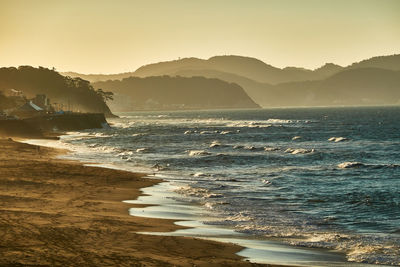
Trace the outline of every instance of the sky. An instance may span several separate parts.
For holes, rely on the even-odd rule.
[[[188,57],[208,58],[217,55],[238,55],[254,57],[276,67],[296,66],[314,69],[330,61],[343,66],[374,56],[396,54],[400,54],[400,0],[64,0],[0,0],[0,66],[6,67],[11,66],[28,65],[55,68],[59,71],[74,71],[82,73],[116,73],[133,71],[145,64]]]

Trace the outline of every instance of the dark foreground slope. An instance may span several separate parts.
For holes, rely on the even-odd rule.
[[[121,81],[118,80],[94,83],[95,87],[114,92],[115,101],[111,107],[115,111],[150,110],[197,109],[245,108],[260,108],[245,92],[239,85],[215,79],[209,79],[202,77],[192,77],[190,78],[180,77],[158,76],[144,78],[132,77],[124,79]]]
[[[93,88],[88,81],[83,80],[79,78],[73,78],[62,76],[56,71],[41,67],[37,68],[29,66],[21,66],[17,68],[12,67],[8,68],[0,68],[0,90],[6,93],[11,89],[22,91],[25,96],[29,98],[33,97],[37,94],[45,94],[51,101],[51,103],[57,103],[68,109],[68,107],[76,111],[86,112],[103,113],[107,116],[112,116],[111,112],[101,95],[98,94]]]

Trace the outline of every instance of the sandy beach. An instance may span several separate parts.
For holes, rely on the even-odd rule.
[[[235,253],[241,250],[240,246],[184,237],[155,236],[135,234],[139,231],[171,231],[179,228],[170,220],[152,219],[129,216],[128,210],[132,205],[120,201],[136,199],[140,194],[140,188],[150,186],[161,181],[145,178],[140,174],[102,168],[84,166],[77,162],[55,159],[56,155],[66,152],[59,150],[25,144],[5,139],[0,139],[0,198],[1,202],[0,215],[0,266],[265,266],[247,262]]]

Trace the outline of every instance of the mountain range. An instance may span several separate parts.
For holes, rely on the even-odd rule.
[[[142,78],[155,76],[186,77],[203,77],[217,79],[239,85],[258,104],[263,107],[294,106],[320,106],[353,105],[395,105],[400,103],[399,93],[400,87],[400,55],[391,55],[370,58],[344,67],[332,63],[328,63],[314,70],[295,67],[277,68],[254,58],[239,56],[216,56],[208,59],[188,58],[145,65],[139,68],[134,72],[106,75],[67,73],[63,74],[75,77],[79,77],[94,82],[94,87],[104,86],[95,82],[111,80],[119,80],[129,77],[137,77]],[[116,90],[105,87],[104,90]]]
[[[189,109],[201,109],[260,108],[245,92],[239,85],[216,79],[200,77],[180,77],[160,76],[144,77],[131,77],[120,80],[111,80],[93,83],[93,86],[97,88],[103,88],[114,93],[114,101],[109,102],[109,106],[113,111],[120,112],[136,110],[166,110]]]

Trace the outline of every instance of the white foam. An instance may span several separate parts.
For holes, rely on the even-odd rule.
[[[293,121],[292,120],[278,119],[269,119],[265,122],[275,124],[284,124],[293,123]]]
[[[197,172],[199,173],[194,173],[193,176],[196,177],[206,177],[207,175],[201,172]]]
[[[327,140],[333,142],[338,142],[349,141],[349,139],[344,137],[332,137]]]
[[[338,167],[341,168],[356,168],[366,166],[362,163],[358,162],[345,162],[338,164]]]
[[[220,134],[223,135],[230,134],[233,132],[231,131],[221,131]]]
[[[279,149],[280,148],[270,147],[264,147],[264,150],[267,151],[278,151]]]
[[[140,148],[136,149],[137,154],[138,153],[142,153],[149,152],[149,149],[147,148]]]
[[[292,148],[289,148],[285,150],[285,153],[289,153],[294,155],[299,154],[306,154],[315,152],[315,149],[311,149],[297,148],[296,149]]]
[[[189,156],[202,156],[208,155],[212,154],[208,152],[203,150],[192,150],[188,151]]]
[[[210,145],[209,147],[212,148],[221,146],[221,143],[218,141],[213,141]]]

